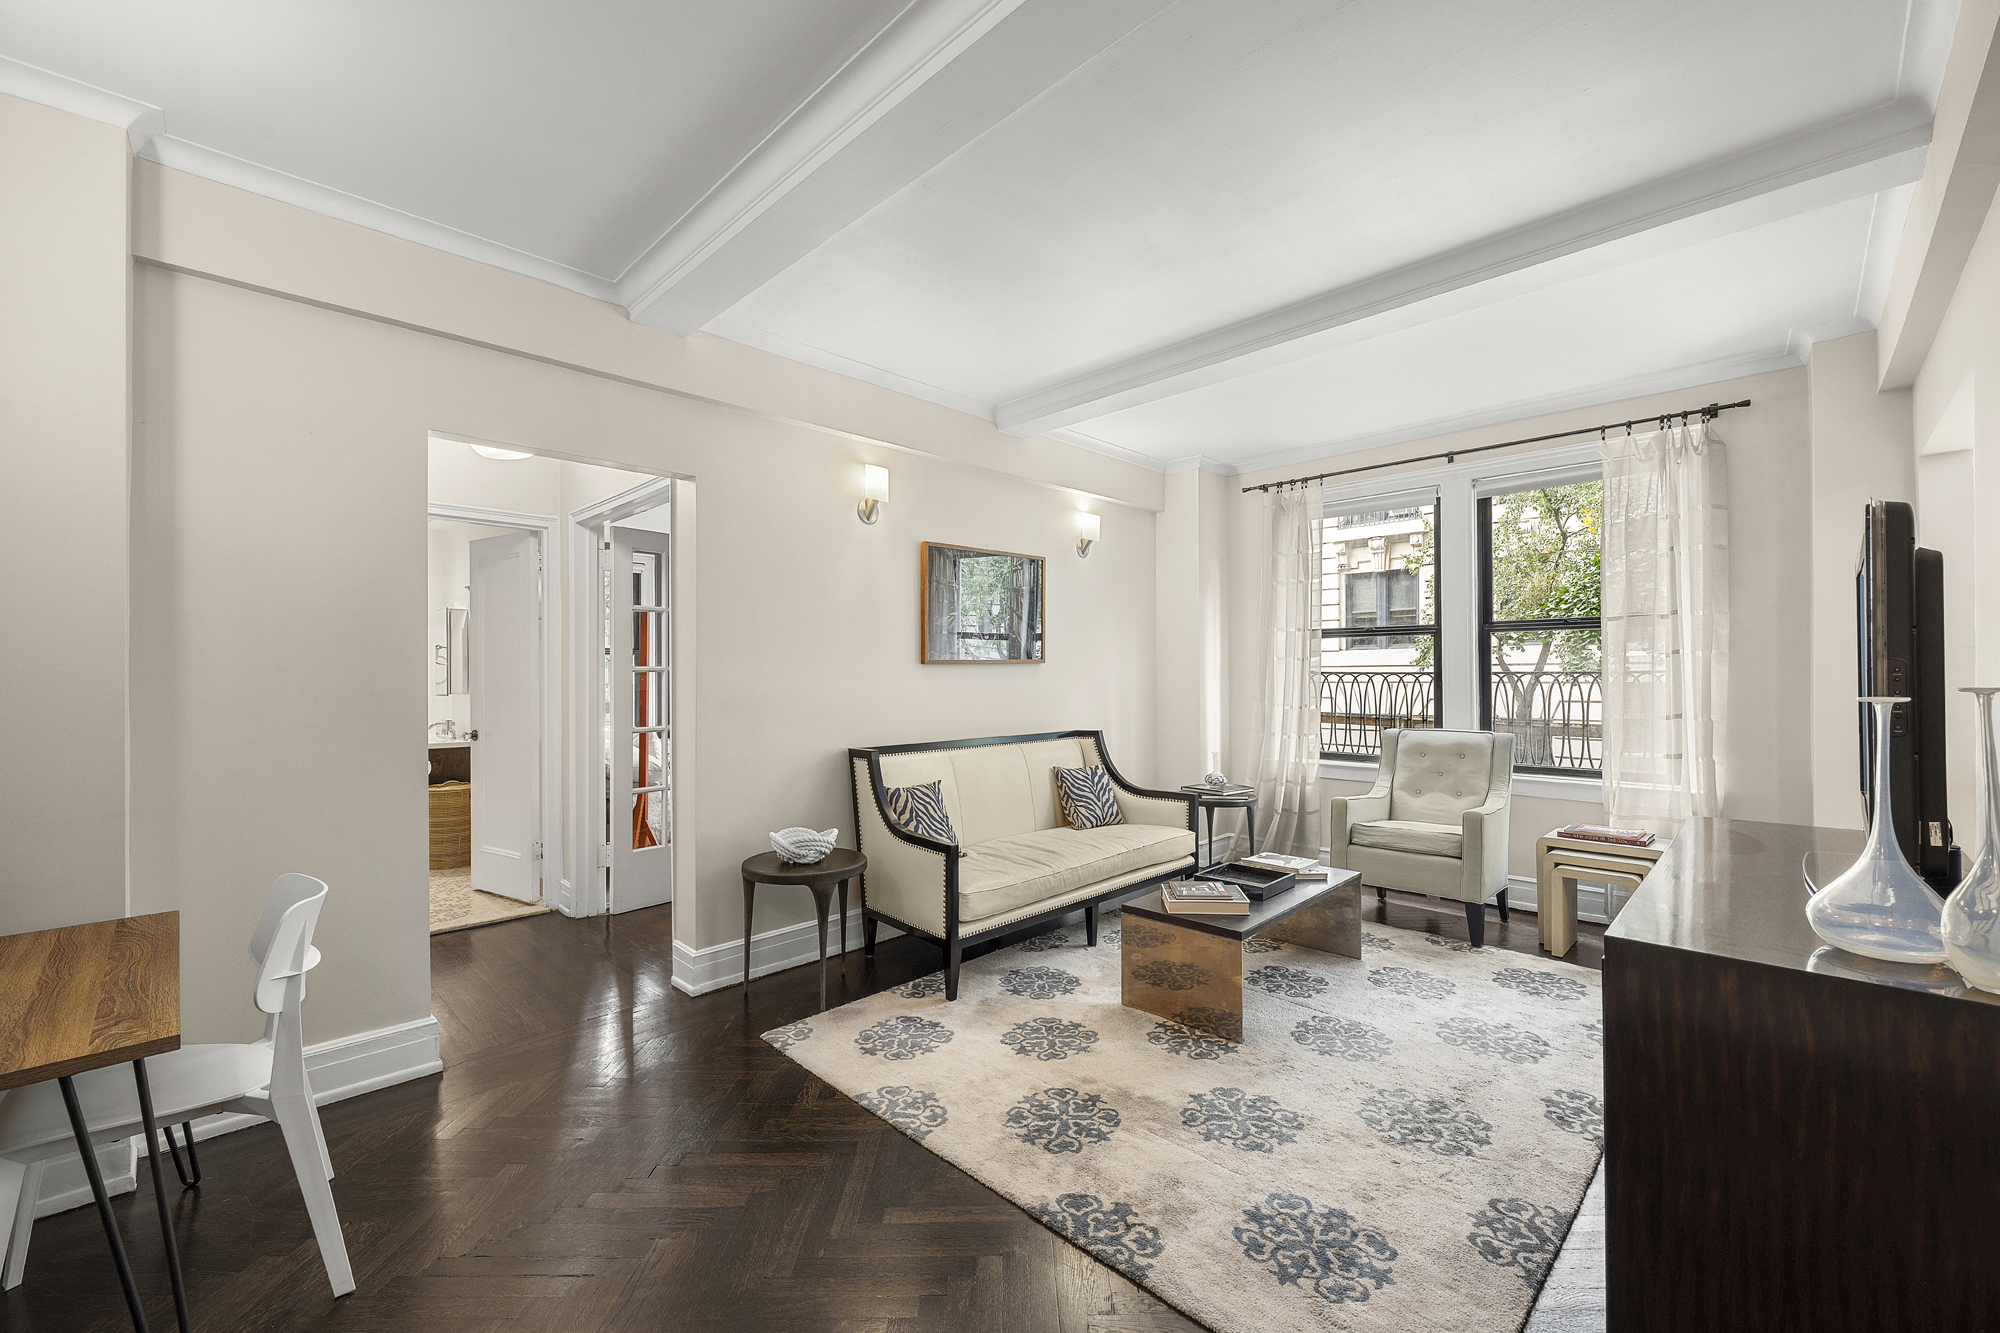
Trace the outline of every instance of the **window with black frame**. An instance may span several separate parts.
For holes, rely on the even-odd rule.
[[[1495,495],[1478,501],[1481,579],[1482,726],[1514,735],[1516,769],[1563,774],[1598,774],[1602,769],[1603,717],[1601,682],[1601,571],[1602,481],[1587,480]]]
[[[1437,614],[1436,499],[1429,495],[1381,502],[1381,508],[1332,513],[1324,519],[1322,539],[1321,628],[1321,752],[1328,758],[1372,759],[1380,755],[1382,732],[1389,727],[1438,727],[1441,665]]]

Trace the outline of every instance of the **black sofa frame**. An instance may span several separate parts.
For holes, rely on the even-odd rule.
[[[1085,915],[1087,947],[1096,947],[1099,909],[1106,903],[1122,902],[1161,884],[1186,877],[1195,870],[1197,858],[1191,856],[1187,865],[1141,881],[1125,884],[1089,899],[1068,901],[1045,912],[1015,919],[982,931],[962,933],[959,923],[959,845],[924,838],[902,831],[884,819],[891,837],[945,857],[945,907],[946,933],[943,937],[875,909],[869,904],[867,871],[860,873],[865,957],[874,955],[878,923],[885,921],[906,933],[938,943],[946,953],[946,1000],[956,1000],[964,947],[1058,919],[1082,907]],[[1197,836],[1198,799],[1193,794],[1145,789],[1125,779],[1109,758],[1101,730],[1066,731],[858,748],[849,750],[850,785],[853,795],[858,844],[861,825],[860,788],[852,779],[854,760],[864,759],[878,810],[885,808],[885,786],[879,761],[882,755],[1081,738],[1092,740],[1103,765],[1115,786],[1136,796],[1185,801],[1188,813],[1186,828]]]

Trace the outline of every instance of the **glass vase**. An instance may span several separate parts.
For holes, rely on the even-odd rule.
[[[1942,917],[1942,937],[1947,959],[1969,985],[2000,994],[2000,775],[1997,771],[1992,713],[1993,696],[2000,687],[1976,687],[1962,690],[1975,696],[1978,717],[1976,853],[1966,867],[1963,878],[1945,902]]]
[[[1855,865],[1823,887],[1815,887],[1807,906],[1808,921],[1815,934],[1827,943],[1856,954],[1891,962],[1918,964],[1942,963],[1947,959],[1940,932],[1943,901],[1905,857],[1893,826],[1890,774],[1891,723],[1893,707],[1907,698],[1865,697],[1860,700],[1873,708],[1875,725],[1874,804],[1865,846]]]

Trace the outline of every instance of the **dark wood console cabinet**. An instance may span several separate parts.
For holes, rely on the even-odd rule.
[[[1610,1333],[1963,1331],[2000,1330],[2000,997],[1967,988],[1950,969],[1887,965],[1825,948],[1805,923],[1801,857],[1820,852],[1823,878],[1849,866],[1863,842],[1858,832],[1740,821],[1690,820],[1606,934],[1604,964],[1608,1312]]]

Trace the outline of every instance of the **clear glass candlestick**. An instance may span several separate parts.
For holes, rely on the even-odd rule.
[[[1891,722],[1893,707],[1907,698],[1865,697],[1860,701],[1873,707],[1875,720],[1874,805],[1865,846],[1855,865],[1824,887],[1816,887],[1806,909],[1811,929],[1827,943],[1863,956],[1897,963],[1932,964],[1947,960],[1940,932],[1943,901],[1905,857],[1893,825],[1890,773]]]
[[[2000,994],[2000,773],[1997,769],[1992,713],[1993,696],[2000,687],[1972,687],[1961,691],[1975,696],[1978,717],[1976,849],[1966,866],[1963,878],[1946,901],[1942,912],[1941,934],[1948,962],[1969,985]]]

